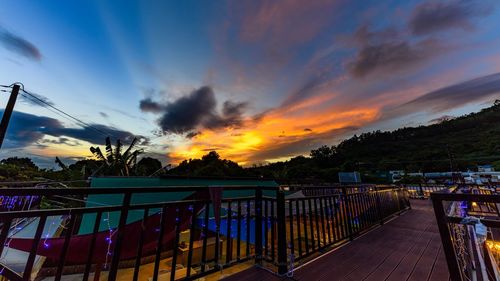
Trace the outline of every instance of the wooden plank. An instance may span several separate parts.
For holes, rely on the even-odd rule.
[[[426,249],[422,256],[411,273],[408,279],[410,281],[414,281],[427,280],[430,276],[435,262],[438,256],[440,249],[441,245],[440,236],[436,235],[432,240],[430,244]]]
[[[333,275],[338,276],[342,276],[348,273],[352,267],[357,266],[357,261],[368,252],[375,252],[380,250],[385,243],[383,235],[378,235],[369,243],[362,241],[354,240],[358,243],[352,243],[345,246],[320,258],[313,263],[306,266],[298,270],[295,275],[297,279],[310,277],[313,276],[319,280],[320,278],[324,277],[328,278]]]
[[[397,234],[392,234],[391,239],[387,240],[387,244],[395,244],[396,246],[391,248],[387,246],[385,250],[380,251],[367,260],[361,261],[355,271],[351,272],[346,278],[339,280],[351,280],[353,281],[358,280],[362,280],[368,276],[377,269],[377,267],[390,257],[392,255],[397,252],[406,252],[421,238],[418,232],[413,232],[408,235],[402,236],[407,239],[400,242],[393,236]]]
[[[422,234],[419,238],[413,245],[409,245],[406,251],[399,251],[392,254],[378,266],[376,270],[371,273],[365,280],[370,281],[370,280],[375,281],[384,280],[389,277],[392,272],[399,266],[406,256],[414,254],[412,252],[413,249],[426,246],[430,237],[423,231]],[[398,280],[404,280],[403,278]]]
[[[425,247],[420,247],[416,244],[400,263],[394,271],[392,272],[387,280],[390,281],[394,281],[407,280],[410,276],[412,272],[423,255],[429,246],[436,237],[436,235],[431,234],[427,240]]]
[[[387,243],[385,248],[374,256],[367,260],[360,260],[357,269],[344,278],[339,278],[339,280],[362,280],[373,272],[392,255],[395,255],[395,252],[407,252],[420,238],[423,232],[430,228],[432,222],[427,215],[423,214],[420,212],[408,212],[400,218],[384,226],[387,230],[384,235],[386,238]],[[413,228],[412,225],[418,225],[418,228]],[[389,224],[392,228],[386,228]],[[411,222],[410,226],[407,225]]]
[[[445,257],[442,247],[439,249],[439,253],[437,256],[433,268],[432,266],[432,271],[430,276],[427,281],[436,281],[449,280],[449,274]]]

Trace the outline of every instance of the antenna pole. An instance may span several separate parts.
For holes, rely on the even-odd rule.
[[[3,142],[9,123],[17,98],[19,92],[20,86],[16,84],[14,84],[12,90],[8,103],[3,114],[2,119],[0,125],[0,149],[2,146]]]

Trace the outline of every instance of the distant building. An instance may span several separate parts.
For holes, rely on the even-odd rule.
[[[465,178],[467,182],[478,184],[487,184],[491,182],[492,183],[500,183],[500,172],[491,171],[489,172],[482,172],[472,173],[469,175],[470,176]]]
[[[493,172],[495,171],[493,166],[491,165],[478,165],[477,168],[478,168],[478,172]]]
[[[340,172],[338,173],[339,177],[339,182],[342,184],[352,184],[361,183],[361,177],[359,172]]]
[[[405,174],[405,171],[401,170],[391,170],[393,171],[389,171],[390,176],[393,183],[400,181]]]

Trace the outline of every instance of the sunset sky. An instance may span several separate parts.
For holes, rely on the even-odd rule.
[[[325,144],[331,145],[351,136],[369,131],[430,124],[445,116],[459,116],[488,106],[500,97],[500,4],[496,1],[351,1],[344,0],[285,1],[51,1],[2,0],[0,23],[0,85],[23,82],[25,90],[100,130],[84,127],[20,95],[0,157],[21,156],[31,157],[42,167],[52,167],[56,155],[69,162],[90,156],[89,146],[105,142],[103,132],[126,141],[136,135],[149,155],[168,163],[176,163],[183,159],[199,157],[212,150],[243,165],[276,161],[309,154],[310,150]],[[9,93],[1,92],[1,108],[5,108]]]

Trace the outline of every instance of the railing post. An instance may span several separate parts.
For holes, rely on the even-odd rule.
[[[120,214],[119,224],[117,229],[118,233],[117,234],[116,243],[114,249],[110,268],[108,277],[108,281],[116,281],[118,267],[121,251],[122,243],[124,236],[124,228],[128,214],[130,204],[132,195],[131,192],[126,192],[124,197]]]
[[[279,188],[276,193],[277,203],[277,221],[278,251],[278,274],[282,275],[286,274],[287,270],[287,242],[285,212],[285,193]]]
[[[257,187],[255,191],[255,263],[261,265],[262,263],[262,250],[263,246],[262,241],[262,234],[263,236],[262,229],[262,196],[263,196],[261,188]]]
[[[380,192],[379,191],[375,191],[376,195],[376,202],[378,215],[380,223],[380,225],[383,225],[384,223],[384,219],[381,208]]]
[[[346,187],[342,187],[342,193],[344,197],[345,208],[346,212],[346,217],[347,221],[348,231],[349,240],[353,241],[353,236],[352,223],[351,218],[352,220],[352,213],[350,209],[350,199],[347,193],[347,189]]]
[[[407,204],[407,208],[410,210],[412,209],[411,206],[410,198],[409,197],[409,193],[407,189],[404,189],[403,192],[406,204]]]
[[[0,233],[0,256],[1,254],[2,256],[5,244],[5,243],[8,237],[9,231],[11,227],[12,221],[11,219],[6,220],[0,219],[0,222],[3,224]]]
[[[398,190],[392,189],[392,193],[395,194],[397,206],[398,211],[397,213],[398,217],[400,215],[402,211],[401,207],[400,200],[398,192]]]
[[[458,281],[462,280],[458,263],[456,257],[454,248],[450,232],[442,202],[441,198],[436,198],[431,194],[431,198],[436,219],[441,238],[450,276],[450,279],[454,281]]]

